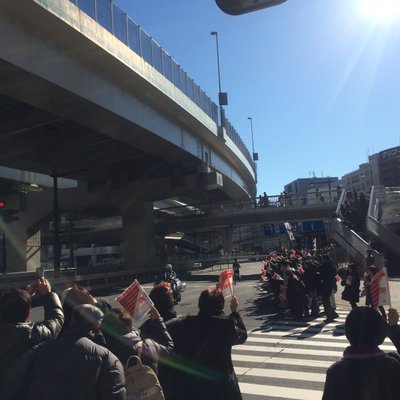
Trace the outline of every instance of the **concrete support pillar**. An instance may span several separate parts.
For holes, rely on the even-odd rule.
[[[42,232],[38,231],[30,236],[27,241],[27,247],[26,254],[27,258],[26,271],[34,271],[41,266],[41,233]]]
[[[3,226],[5,238],[6,262],[5,270],[7,273],[12,272],[23,272],[27,271],[27,239],[28,239],[26,226],[22,222],[18,221],[10,224],[6,224]]]
[[[156,258],[155,235],[154,223],[153,206],[152,202],[144,202],[142,203],[135,203],[123,208],[122,212],[123,234],[123,244],[122,244],[124,259],[124,268],[127,270],[141,270],[145,268],[154,268],[156,265]]]
[[[221,233],[222,243],[223,248],[225,253],[232,253],[233,248],[232,241],[232,235],[233,231],[232,227],[228,227],[224,229],[223,229]]]

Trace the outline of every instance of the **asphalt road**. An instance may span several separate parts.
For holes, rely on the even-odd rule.
[[[267,299],[267,294],[261,291],[257,285],[260,273],[261,262],[242,264],[241,272],[242,280],[235,285],[235,295],[239,302],[239,311],[243,319],[248,330],[260,327],[267,322],[268,318],[275,315],[279,310],[274,306],[273,302]],[[209,268],[180,278],[185,281],[187,285],[186,290],[182,295],[182,301],[174,307],[178,315],[195,315],[198,311],[197,303],[201,291],[217,283],[219,275],[222,270],[218,268]],[[95,297],[106,298],[110,301],[112,305],[119,306],[115,299],[125,288],[120,287],[95,291],[93,293]],[[32,312],[32,321],[38,321],[43,318],[43,310],[40,308],[35,308]],[[143,284],[144,289],[149,293],[153,286],[152,282]],[[225,307],[225,312],[229,314],[229,300],[228,298]]]

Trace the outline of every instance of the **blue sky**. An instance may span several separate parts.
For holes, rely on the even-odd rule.
[[[286,184],[297,178],[305,178],[314,173],[318,176],[340,176],[358,168],[359,164],[368,161],[366,156],[400,144],[400,18],[385,18],[367,14],[361,4],[369,0],[290,0],[279,6],[240,16],[229,16],[220,11],[213,0],[116,0],[117,4],[125,11],[173,57],[216,103],[218,89],[215,38],[210,35],[210,31],[218,31],[219,37],[222,90],[228,92],[229,104],[226,108],[226,115],[252,152],[249,115],[253,118],[255,149],[259,154],[258,171],[258,193],[278,194]],[[381,0],[372,3],[390,2],[395,0]]]

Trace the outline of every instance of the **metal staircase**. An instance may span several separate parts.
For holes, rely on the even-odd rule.
[[[346,197],[346,192],[343,188],[337,207],[335,217],[331,221],[331,236],[334,241],[348,252],[349,256],[361,266],[362,266],[362,273],[365,267],[364,260],[367,250],[371,250],[375,259],[375,263],[378,268],[384,266],[384,256],[380,253],[371,247],[367,241],[361,237],[358,233],[346,226],[340,216],[340,212],[341,206],[344,202]]]
[[[397,256],[400,257],[400,237],[384,223],[381,222],[381,217],[387,204],[393,205],[395,203],[400,204],[400,193],[399,188],[389,188],[372,186],[369,207],[366,222],[368,231],[378,238],[389,250]],[[387,216],[384,220],[388,221]]]

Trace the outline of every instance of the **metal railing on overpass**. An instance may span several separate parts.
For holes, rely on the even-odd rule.
[[[287,209],[321,207],[326,206],[331,207],[336,205],[338,201],[336,191],[319,191],[318,193],[294,194],[290,194],[269,196],[266,198],[262,196],[244,201],[235,201],[206,203],[173,207],[160,208],[155,211],[158,218],[163,219],[178,217],[201,216],[237,214],[256,211],[263,212],[268,211],[273,212],[278,209]]]
[[[154,68],[178,88],[187,96],[211,118],[218,124],[218,107],[209,97],[165,50],[148,34],[123,11],[111,0],[69,0],[78,7],[86,14],[111,33],[118,39],[140,56],[150,65]],[[236,130],[230,123],[228,119],[224,117],[224,124],[227,134],[243,154],[249,162],[250,166],[254,169],[254,162],[247,148]]]

